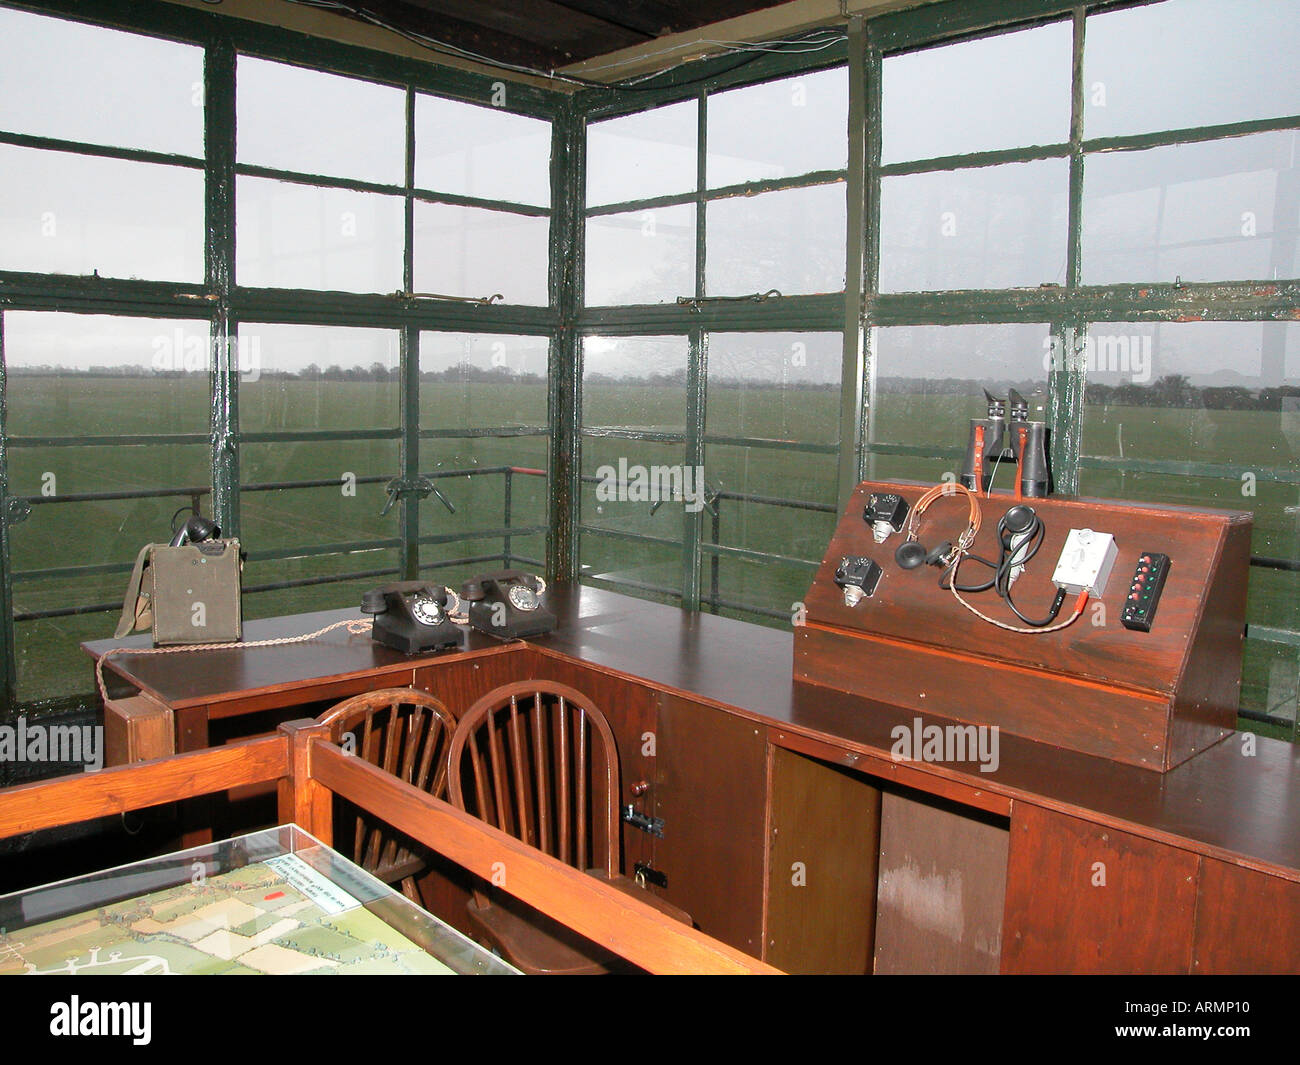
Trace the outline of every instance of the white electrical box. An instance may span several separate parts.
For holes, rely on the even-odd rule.
[[[1074,594],[1087,590],[1095,598],[1104,594],[1105,587],[1117,556],[1117,548],[1112,534],[1085,529],[1072,529],[1069,533],[1052,579],[1057,587]]]

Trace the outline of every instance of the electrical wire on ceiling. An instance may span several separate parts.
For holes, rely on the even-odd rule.
[[[396,25],[362,7],[339,0],[285,0],[297,5],[349,15],[404,38],[429,50],[452,57],[468,60],[495,68],[588,88],[633,90],[651,88],[644,83],[661,77],[695,60],[706,58],[702,55],[691,56],[665,68],[625,80],[606,82],[501,61]],[[822,51],[848,39],[843,28],[828,28],[799,38],[779,39],[761,42],[693,40],[654,52],[589,68],[593,71],[611,70],[682,51],[714,46],[720,50],[709,54],[707,58],[744,54],[743,60],[722,71],[711,71],[707,79],[739,68],[767,54],[778,53],[798,54]]]

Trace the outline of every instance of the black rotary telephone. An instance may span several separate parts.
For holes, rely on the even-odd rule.
[[[445,588],[418,581],[392,583],[364,593],[360,611],[373,615],[372,637],[375,641],[408,654],[414,654],[460,644],[462,631],[449,616],[448,598],[455,598]]]
[[[465,582],[462,589],[462,598],[469,604],[468,615],[471,626],[484,633],[505,639],[524,638],[551,632],[557,627],[557,619],[542,603],[545,585],[541,578],[518,570],[504,570],[483,575]]]

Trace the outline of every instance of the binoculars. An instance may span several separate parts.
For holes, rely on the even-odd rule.
[[[996,463],[1003,460],[1014,461],[1017,467],[1016,497],[1042,498],[1048,494],[1050,481],[1046,449],[1046,424],[1028,420],[1028,402],[1015,389],[1010,389],[1006,401],[985,391],[988,407],[987,418],[970,420],[970,433],[961,482],[967,489],[984,494],[988,492]]]

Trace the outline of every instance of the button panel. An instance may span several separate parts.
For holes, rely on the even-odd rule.
[[[1169,556],[1155,552],[1143,552],[1140,556],[1125,602],[1121,618],[1122,624],[1128,629],[1146,632],[1151,630],[1156,610],[1170,565]]]

